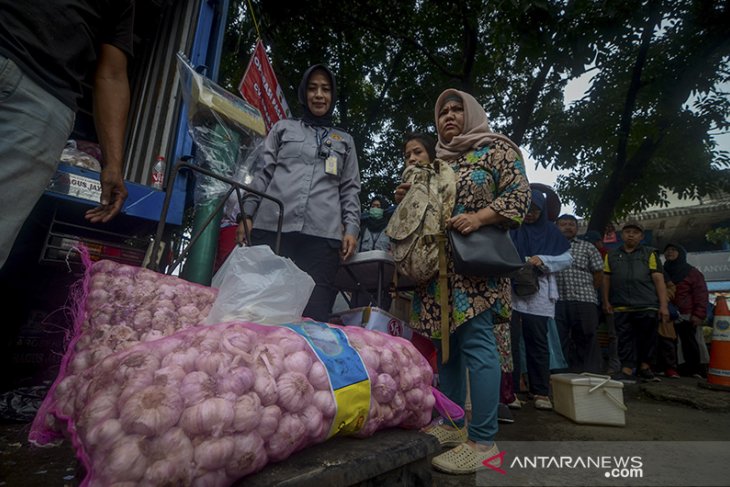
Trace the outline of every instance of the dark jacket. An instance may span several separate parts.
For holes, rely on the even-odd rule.
[[[640,245],[631,254],[624,250],[623,246],[613,249],[607,254],[604,260],[604,272],[610,277],[609,302],[615,308],[640,309],[659,309],[659,302],[655,285],[652,278],[653,273],[662,273],[662,264],[654,248]]]
[[[675,283],[676,287],[676,292],[672,302],[678,309],[680,314],[694,316],[704,320],[707,315],[707,304],[709,301],[708,292],[705,280],[701,272],[697,269],[693,267],[686,276],[680,283]]]

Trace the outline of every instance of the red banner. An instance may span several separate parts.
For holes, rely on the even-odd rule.
[[[267,132],[278,120],[288,118],[291,114],[288,106],[265,51],[262,41],[258,40],[238,88],[242,96],[246,101],[260,110],[265,122]]]

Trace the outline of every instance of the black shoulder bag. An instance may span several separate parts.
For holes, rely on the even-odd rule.
[[[464,236],[456,230],[447,231],[452,250],[455,272],[462,275],[486,277],[501,277],[506,276],[521,268],[524,264],[521,260],[507,229],[492,225],[484,225],[474,232]]]

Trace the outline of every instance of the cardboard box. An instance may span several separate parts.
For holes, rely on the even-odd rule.
[[[360,326],[370,330],[380,331],[394,336],[398,336],[409,340],[412,338],[413,332],[404,321],[377,307],[372,306],[354,308],[340,313],[340,319],[344,325],[356,326]]]
[[[577,423],[625,426],[625,406],[623,400],[623,384],[606,376],[590,374],[577,374],[568,373],[551,375],[554,410]]]

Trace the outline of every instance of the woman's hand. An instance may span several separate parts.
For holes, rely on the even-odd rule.
[[[482,225],[481,221],[477,214],[472,212],[473,213],[463,213],[451,218],[446,221],[447,228],[453,228],[463,235],[467,235],[479,229]]]
[[[531,264],[537,267],[544,265],[543,261],[541,260],[539,256],[532,256],[528,258],[527,263]]]
[[[340,254],[343,262],[344,261],[348,260],[355,252],[357,245],[357,239],[352,235],[345,234],[342,239],[341,250]]]
[[[250,234],[253,225],[251,217],[246,217],[245,220],[240,221],[237,228],[236,233],[236,242],[241,245],[247,245],[248,243],[246,239],[246,235]],[[248,231],[245,231],[247,227]],[[246,225],[246,227],[243,226]]]
[[[411,183],[403,183],[398,186],[394,192],[394,200],[396,204],[400,204],[400,203],[403,199],[410,188],[411,187]]]

